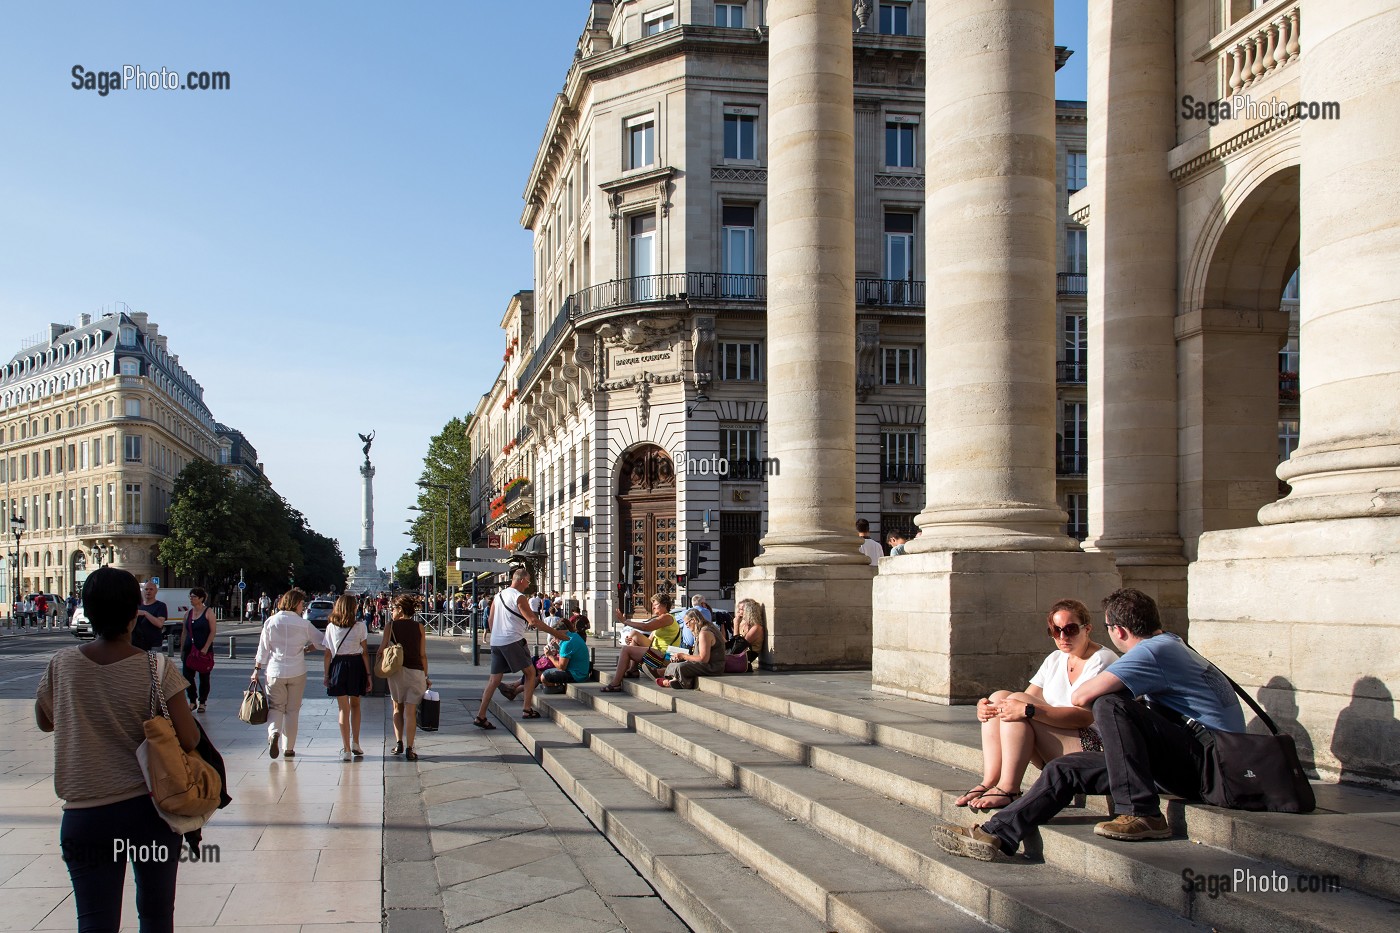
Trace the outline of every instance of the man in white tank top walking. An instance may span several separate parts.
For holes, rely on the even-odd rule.
[[[540,718],[532,706],[533,694],[536,684],[536,673],[526,636],[531,627],[547,632],[562,640],[568,635],[542,621],[524,594],[530,588],[531,578],[528,569],[521,567],[513,571],[510,586],[504,589],[491,601],[489,617],[491,656],[491,670],[474,724],[481,729],[495,729],[486,715],[491,699],[505,675],[524,672],[523,719]]]

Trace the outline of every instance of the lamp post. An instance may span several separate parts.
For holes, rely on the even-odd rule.
[[[410,537],[418,546],[420,550],[420,562],[426,559],[426,543],[416,538],[415,532],[411,530],[403,533]],[[420,582],[420,595],[423,595],[426,602],[425,589],[426,584]],[[410,525],[417,525],[412,519],[407,520]],[[420,581],[425,578],[420,577]]]
[[[431,524],[432,546],[430,550],[430,557],[434,563],[434,571],[432,589],[435,592],[437,588],[437,580],[438,556],[436,534],[436,512],[429,509],[423,509],[417,506],[410,506],[409,510],[418,511],[429,516]]]
[[[446,558],[451,561],[454,553],[451,545],[451,523],[450,519],[451,505],[451,495],[444,495],[446,506],[446,521],[445,542]],[[444,484],[434,483],[418,480],[417,484],[420,488],[431,489],[446,493],[450,492],[450,487]],[[444,591],[446,588],[446,582],[444,578]]]
[[[14,535],[15,547],[13,554],[14,572],[15,581],[11,604],[13,614],[13,607],[20,597],[21,584],[20,571],[20,563],[21,553],[20,544],[23,533],[26,527],[26,521],[22,516],[12,516],[10,520],[11,531]]]

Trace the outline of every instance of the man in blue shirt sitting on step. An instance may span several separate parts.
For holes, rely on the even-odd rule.
[[[961,827],[942,822],[933,829],[934,839],[949,853],[987,861],[1013,854],[1030,831],[1052,819],[1079,794],[1106,794],[1113,797],[1115,817],[1094,827],[1098,835],[1117,840],[1169,839],[1171,831],[1161,812],[1157,787],[1187,799],[1200,800],[1206,776],[1203,749],[1187,719],[1218,731],[1245,732],[1244,720],[1237,697],[1225,676],[1176,637],[1161,630],[1157,606],[1149,596],[1135,589],[1119,589],[1103,600],[1107,631],[1122,656],[1101,673],[1076,685],[1071,699],[1076,706],[1091,708],[1104,751],[1067,754],[1051,761],[1028,792],[981,826]]]

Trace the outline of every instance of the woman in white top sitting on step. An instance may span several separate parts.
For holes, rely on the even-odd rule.
[[[984,767],[982,781],[959,797],[954,804],[977,810],[995,810],[1009,805],[1020,793],[1021,784],[1029,762],[1040,766],[1061,755],[1083,751],[1103,751],[1090,711],[1072,705],[1070,698],[1074,685],[1095,675],[1117,659],[1116,653],[1090,639],[1091,621],[1087,607],[1076,599],[1063,599],[1053,604],[1047,615],[1047,629],[1057,648],[1046,658],[1024,692],[997,691],[977,702],[977,715],[980,722]]]

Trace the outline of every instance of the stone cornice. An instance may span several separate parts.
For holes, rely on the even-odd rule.
[[[1197,175],[1209,170],[1229,156],[1279,131],[1287,129],[1297,122],[1291,111],[1288,117],[1276,117],[1263,121],[1188,159],[1182,152],[1185,144],[1168,154],[1170,176],[1180,187]]]

